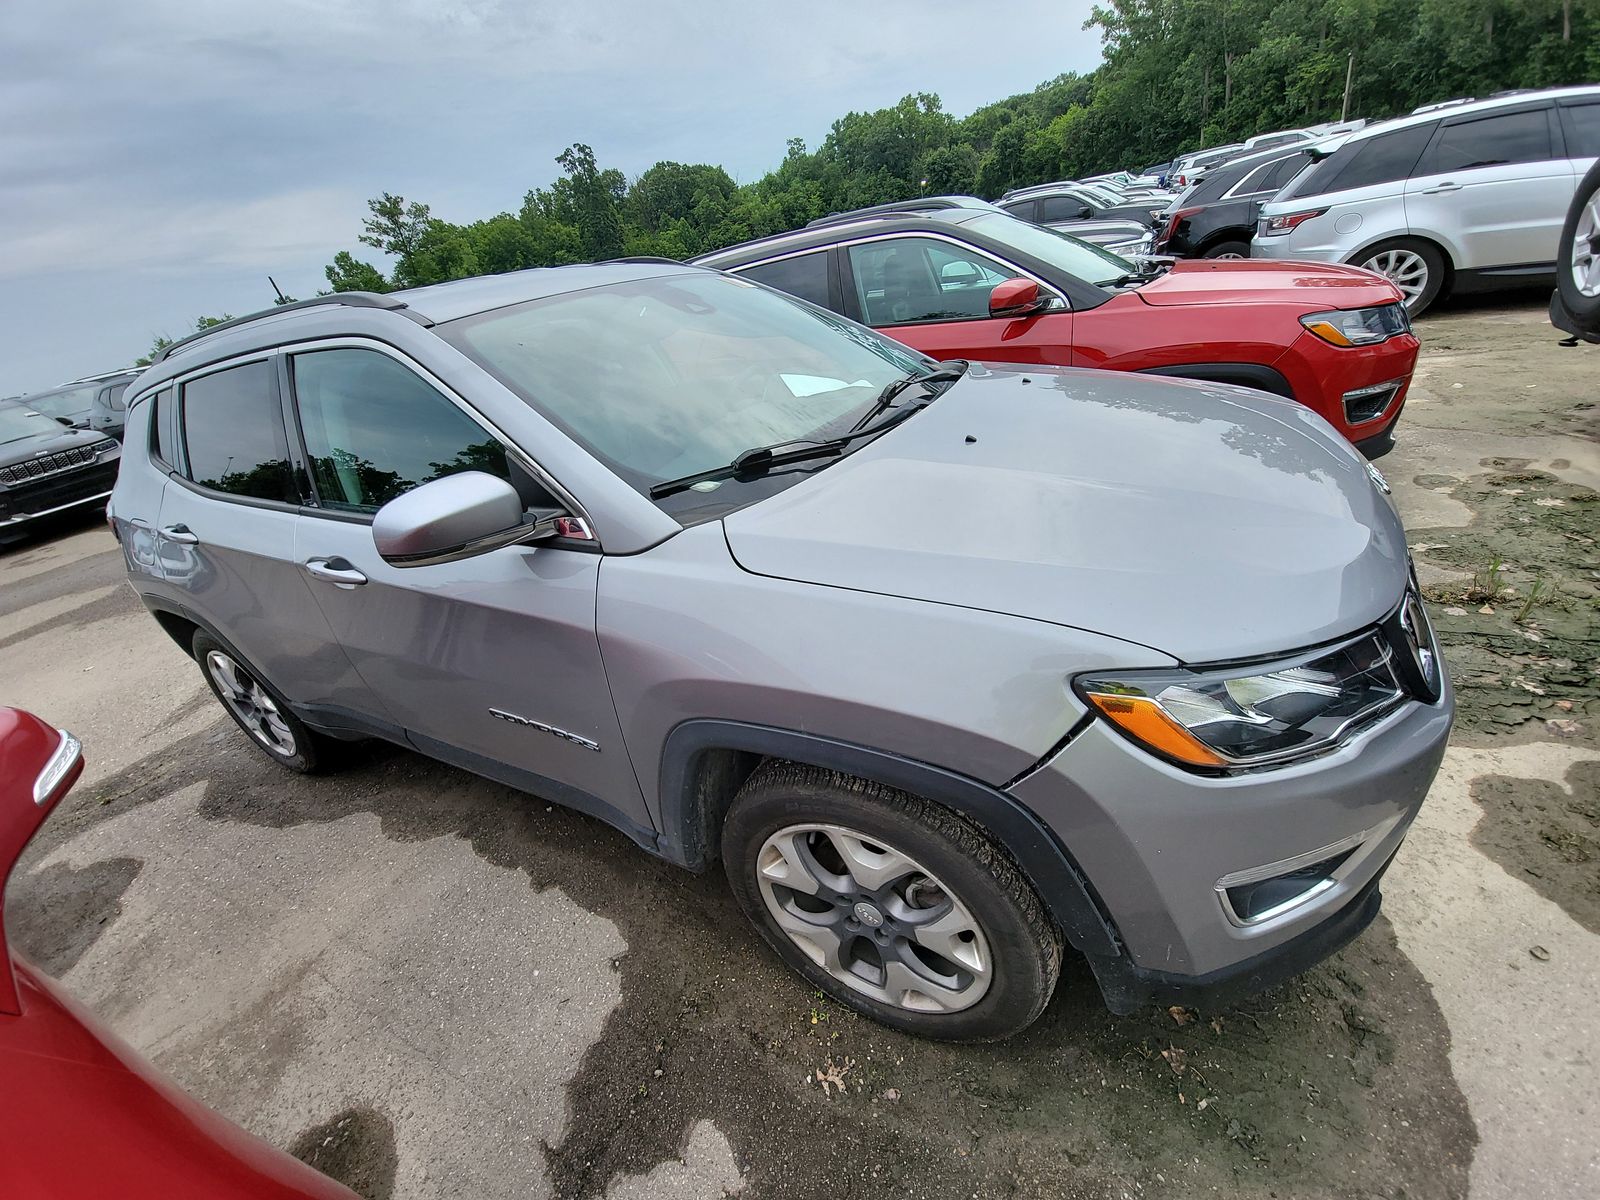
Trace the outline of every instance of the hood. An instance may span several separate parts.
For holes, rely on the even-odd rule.
[[[1173,305],[1281,302],[1299,302],[1306,312],[1336,308],[1345,309],[1401,302],[1403,296],[1391,282],[1362,268],[1333,264],[1291,261],[1246,259],[1234,260],[1181,260],[1167,273],[1137,288],[1134,294],[1145,303],[1157,306]]]
[[[1023,616],[1141,643],[1189,663],[1285,653],[1351,633],[1387,615],[1401,599],[1409,569],[1403,531],[1393,508],[1372,483],[1365,461],[1309,409],[1247,389],[1102,371],[973,369],[964,380],[876,441],[779,494],[724,518],[735,561],[752,573]]]
[[[40,432],[21,439],[0,443],[0,467],[13,465],[48,454],[114,440],[100,431],[66,428],[51,417],[39,416]]]

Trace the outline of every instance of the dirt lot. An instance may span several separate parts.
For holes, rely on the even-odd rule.
[[[822,1001],[778,966],[735,910],[719,877],[694,878],[649,859],[600,824],[396,749],[375,749],[345,775],[315,780],[284,775],[245,744],[206,694],[197,673],[136,604],[103,526],[68,527],[0,557],[0,696],[76,729],[87,745],[91,768],[13,880],[10,909],[16,941],[202,1099],[372,1197],[1036,1197],[1571,1197],[1600,1195],[1600,1079],[1593,986],[1600,977],[1600,408],[1600,348],[1559,348],[1538,300],[1448,308],[1419,324],[1425,350],[1395,452],[1379,464],[1395,488],[1461,698],[1461,722],[1437,785],[1385,886],[1385,916],[1349,949],[1297,982],[1234,1011],[1107,1016],[1086,973],[1070,971],[1041,1023],[1001,1047],[951,1048],[899,1037]]]

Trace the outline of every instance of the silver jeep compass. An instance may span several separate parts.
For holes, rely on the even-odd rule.
[[[699,871],[720,860],[740,905],[778,953],[816,988],[888,1024],[937,1038],[993,1039],[1017,1032],[1041,1013],[1071,946],[1119,1013],[1146,1003],[1217,1002],[1300,971],[1354,937],[1377,912],[1380,880],[1434,777],[1452,720],[1452,696],[1382,478],[1309,409],[1247,389],[1111,373],[936,362],[819,308],[713,270],[637,261],[537,270],[384,295],[345,292],[227,323],[172,347],[129,389],[126,444],[111,511],[134,587],[254,744],[288,769],[325,770],[348,740],[380,737],[609,821],[647,850]]]

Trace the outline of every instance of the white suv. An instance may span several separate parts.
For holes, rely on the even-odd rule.
[[[1263,208],[1252,246],[1253,257],[1353,263],[1386,275],[1403,291],[1411,314],[1421,314],[1441,293],[1553,282],[1562,222],[1578,181],[1600,154],[1600,87],[1587,86],[1508,94],[1411,115],[1361,130],[1330,155],[1313,165]]]

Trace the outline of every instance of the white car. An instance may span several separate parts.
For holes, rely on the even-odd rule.
[[[1578,182],[1600,153],[1600,87],[1588,86],[1515,93],[1442,107],[1364,128],[1298,177],[1263,208],[1252,244],[1252,257],[1354,263],[1389,277],[1401,290],[1412,315],[1418,315],[1442,294],[1553,282],[1563,220]]]

